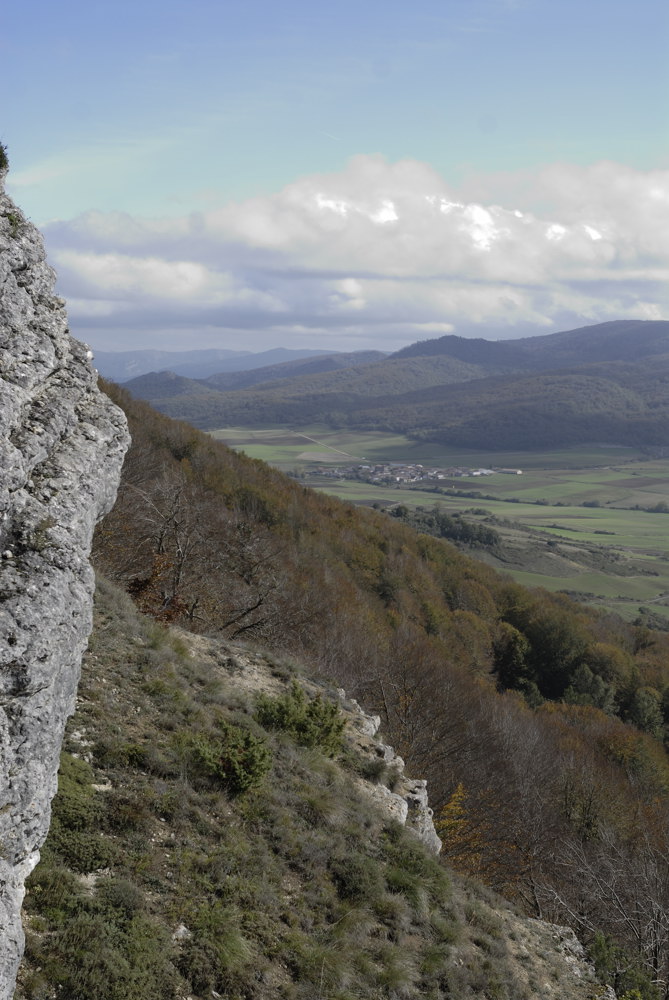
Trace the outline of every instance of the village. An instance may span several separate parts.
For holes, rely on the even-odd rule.
[[[378,485],[413,484],[423,482],[433,482],[449,480],[457,478],[484,477],[497,474],[522,475],[522,470],[514,468],[479,468],[457,467],[440,468],[423,466],[422,464],[386,463],[382,464],[362,464],[347,466],[319,466],[310,470],[309,475],[333,479],[356,480]]]

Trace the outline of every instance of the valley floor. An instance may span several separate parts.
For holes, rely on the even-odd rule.
[[[285,428],[246,429],[234,427],[213,432],[213,436],[252,457],[260,458],[296,476],[307,485],[353,503],[391,509],[398,504],[428,508],[437,504],[444,513],[455,514],[492,526],[502,538],[501,550],[470,552],[521,583],[569,593],[590,604],[612,610],[632,621],[649,610],[658,625],[669,620],[669,457],[651,456],[627,447],[594,446],[549,452],[510,453],[468,452],[381,433],[335,432],[321,426],[297,431]],[[391,467],[421,463],[424,468],[468,470],[469,474],[417,482],[375,483],[370,469],[377,463],[390,463]],[[494,470],[492,475],[473,475],[481,469]],[[500,469],[523,470],[519,476]]]

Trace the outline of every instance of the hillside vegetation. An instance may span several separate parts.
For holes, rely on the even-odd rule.
[[[512,341],[493,342],[448,336],[415,344],[384,360],[331,373],[283,378],[254,385],[240,378],[233,392],[227,379],[199,381],[181,379],[178,383],[167,373],[136,379],[127,384],[133,394],[151,401],[159,410],[202,427],[324,424],[328,426],[402,433],[459,447],[491,450],[551,448],[593,442],[636,445],[663,445],[669,432],[669,323],[662,321],[619,321],[551,335]]]
[[[501,1000],[590,1000],[602,994],[568,931],[526,919],[483,886],[450,872],[379,804],[399,775],[386,771],[381,747],[365,734],[359,710],[304,674],[292,659],[168,629],[139,614],[127,596],[99,576],[93,637],[84,664],[77,712],[68,725],[49,837],[28,887],[26,902],[27,948],[15,1000],[158,1000],[223,997],[233,1000],[342,1000],[497,998]]]
[[[561,595],[527,590],[468,558],[444,540],[420,533],[379,511],[359,509],[308,490],[260,462],[236,454],[187,425],[171,421],[111,386],[108,391],[126,408],[134,437],[116,507],[101,526],[96,543],[97,566],[131,593],[142,611],[195,632],[259,644],[279,654],[297,656],[381,716],[385,735],[407,761],[411,773],[427,778],[443,832],[445,859],[458,870],[485,882],[534,916],[573,926],[597,953],[600,966],[622,993],[634,985],[650,1000],[669,973],[669,947],[663,924],[669,907],[668,763],[663,744],[669,718],[669,637],[580,606]]]

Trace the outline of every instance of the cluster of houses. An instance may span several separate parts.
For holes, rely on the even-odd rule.
[[[497,473],[521,475],[522,469],[499,468],[495,469],[458,467],[442,468],[426,467],[421,464],[387,463],[383,464],[364,464],[349,466],[320,466],[310,470],[310,475],[339,479],[352,479],[380,485],[388,485],[449,480],[456,478],[490,476]]]

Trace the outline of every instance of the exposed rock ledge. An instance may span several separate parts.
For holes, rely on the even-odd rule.
[[[37,861],[48,828],[64,723],[73,710],[81,658],[91,627],[93,576],[88,557],[94,523],[112,506],[128,438],[123,414],[98,390],[87,347],[69,337],[63,300],[54,295],[55,275],[46,263],[42,237],[4,193],[5,170],[0,173],[0,1000],[9,1000],[13,993],[16,969],[24,946],[20,917],[24,880]]]
[[[337,693],[341,711],[346,721],[345,738],[369,764],[367,777],[358,779],[359,785],[389,816],[407,827],[431,850],[438,854],[442,847],[434,825],[432,809],[428,805],[427,781],[420,779],[412,779],[405,774],[405,763],[391,747],[376,738],[380,725],[380,717],[366,714],[355,700],[348,698],[341,688]],[[201,661],[210,662],[212,671],[217,671],[221,656],[227,655],[230,668],[234,670],[237,686],[248,692],[264,692],[275,696],[284,693],[287,682],[278,678],[263,654],[253,652],[241,644],[211,639],[176,629],[189,651]],[[322,692],[317,684],[303,677],[300,682],[313,696]]]
[[[356,734],[355,743],[370,759],[384,765],[386,775],[391,775],[392,788],[380,783],[367,786],[367,791],[391,817],[407,827],[431,850],[437,854],[441,851],[442,843],[435,829],[432,810],[429,806],[426,780],[409,778],[405,773],[404,759],[397,755],[392,747],[379,741],[376,737],[381,723],[380,717],[367,715],[353,699],[347,703],[354,710],[349,716],[350,726]],[[342,690],[339,696],[345,704],[345,695]]]

